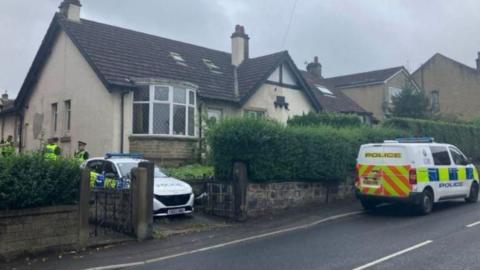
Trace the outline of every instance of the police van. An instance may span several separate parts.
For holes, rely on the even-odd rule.
[[[414,205],[421,214],[427,214],[431,212],[434,203],[445,200],[462,198],[471,203],[477,202],[479,190],[479,179],[477,170],[468,158],[456,147],[449,144],[435,143],[433,138],[403,138],[376,144],[366,144],[361,146],[357,159],[355,183],[356,195],[365,209],[371,209],[384,202],[402,202]]]

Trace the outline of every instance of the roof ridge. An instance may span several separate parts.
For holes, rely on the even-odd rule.
[[[325,79],[325,80],[336,79],[344,77],[348,77],[353,76],[360,75],[377,72],[391,70],[396,70],[405,69],[405,67],[403,66],[397,66],[395,67],[387,68],[362,72],[355,73],[342,75],[326,78]]]
[[[445,55],[441,53],[437,52],[434,55],[429,58],[416,69],[412,74],[412,76],[418,72],[423,68],[429,63],[433,60],[432,59],[436,57],[436,56],[440,56],[456,64],[471,70],[473,72],[477,72],[477,70],[476,69],[461,62]]]
[[[217,52],[229,55],[231,55],[231,53],[217,49],[214,49],[199,45],[194,44],[165,37],[140,31],[141,30],[136,30],[110,24],[102,22],[95,21],[81,18],[81,22],[85,22],[90,23],[97,24],[114,28],[125,31],[129,31],[129,32],[148,36],[154,38],[162,39],[166,40],[180,43],[195,47]],[[61,19],[63,22],[67,22],[63,15],[59,14]]]

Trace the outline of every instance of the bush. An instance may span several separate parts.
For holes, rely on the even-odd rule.
[[[327,125],[335,127],[360,127],[362,124],[360,119],[358,116],[351,114],[327,113],[322,113],[308,112],[310,113],[299,116],[295,116],[288,120],[287,124],[291,126],[310,126]]]
[[[78,197],[79,183],[81,175],[81,171],[77,162],[70,160],[46,161],[40,155],[34,154],[32,155],[21,155],[0,159],[0,210],[11,209],[19,209],[48,206],[70,204],[76,203]]]
[[[477,162],[480,161],[480,128],[473,125],[426,120],[422,120],[403,118],[392,118],[383,123],[383,127],[395,128],[404,130],[408,136],[417,136],[434,137],[436,142],[453,144],[459,148],[468,156]]]
[[[353,170],[357,153],[361,144],[369,142],[381,142],[385,139],[390,139],[399,136],[401,132],[391,129],[378,129],[366,127],[350,128],[334,128],[330,126],[300,127],[286,127],[278,123],[269,120],[241,119],[227,119],[210,130],[208,134],[208,142],[211,148],[212,158],[215,165],[215,174],[218,179],[226,180],[231,179],[233,161],[242,161],[247,164],[249,177],[252,181],[263,182],[271,180],[332,181],[344,180],[348,173]]]
[[[171,167],[172,168],[163,168],[164,171],[168,176],[183,180],[199,180],[204,178],[205,177],[212,177],[213,175],[213,167],[209,166],[205,166],[198,164],[193,164],[175,168]]]

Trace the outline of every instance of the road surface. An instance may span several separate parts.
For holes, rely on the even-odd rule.
[[[480,269],[480,204],[466,204],[460,201],[437,204],[434,212],[427,216],[417,216],[404,207],[392,206],[381,207],[370,213],[363,213],[342,218],[309,227],[231,244],[215,246],[204,250],[197,250],[192,254],[177,254],[170,258],[163,258],[158,261],[128,268],[137,270],[144,269],[189,269],[204,270],[269,269],[281,270],[286,269],[360,269]]]

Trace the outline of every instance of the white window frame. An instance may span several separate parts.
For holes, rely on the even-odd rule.
[[[389,86],[388,89],[388,100],[387,100],[389,104],[392,104],[393,102],[393,97],[396,96],[400,95],[403,91],[403,90],[404,89],[400,88]]]
[[[64,101],[65,113],[65,126],[64,128],[67,132],[71,130],[71,107],[72,103],[71,100],[66,100]],[[68,107],[67,105],[68,103]]]
[[[196,91],[193,89],[188,87],[171,85],[159,84],[155,84],[153,85],[149,85],[149,101],[133,101],[133,104],[149,104],[149,113],[148,134],[138,133],[134,133],[133,135],[148,136],[171,137],[197,138],[197,129],[195,125],[195,122],[197,118],[197,102]],[[158,134],[153,132],[154,104],[169,104],[169,134]],[[173,134],[174,119],[174,111],[173,109],[175,105],[185,106],[186,109],[185,114],[185,135]],[[174,102],[173,98],[174,92],[174,87],[180,87],[186,90],[186,104]],[[155,100],[155,87],[164,87],[169,89],[168,100],[165,101]],[[189,108],[193,108],[194,134],[192,135],[188,135],[189,127],[189,121],[188,112]],[[194,93],[193,94],[193,104],[190,104],[190,92]]]
[[[51,104],[52,116],[52,130],[55,134],[57,132],[58,128],[58,102],[56,102]]]

